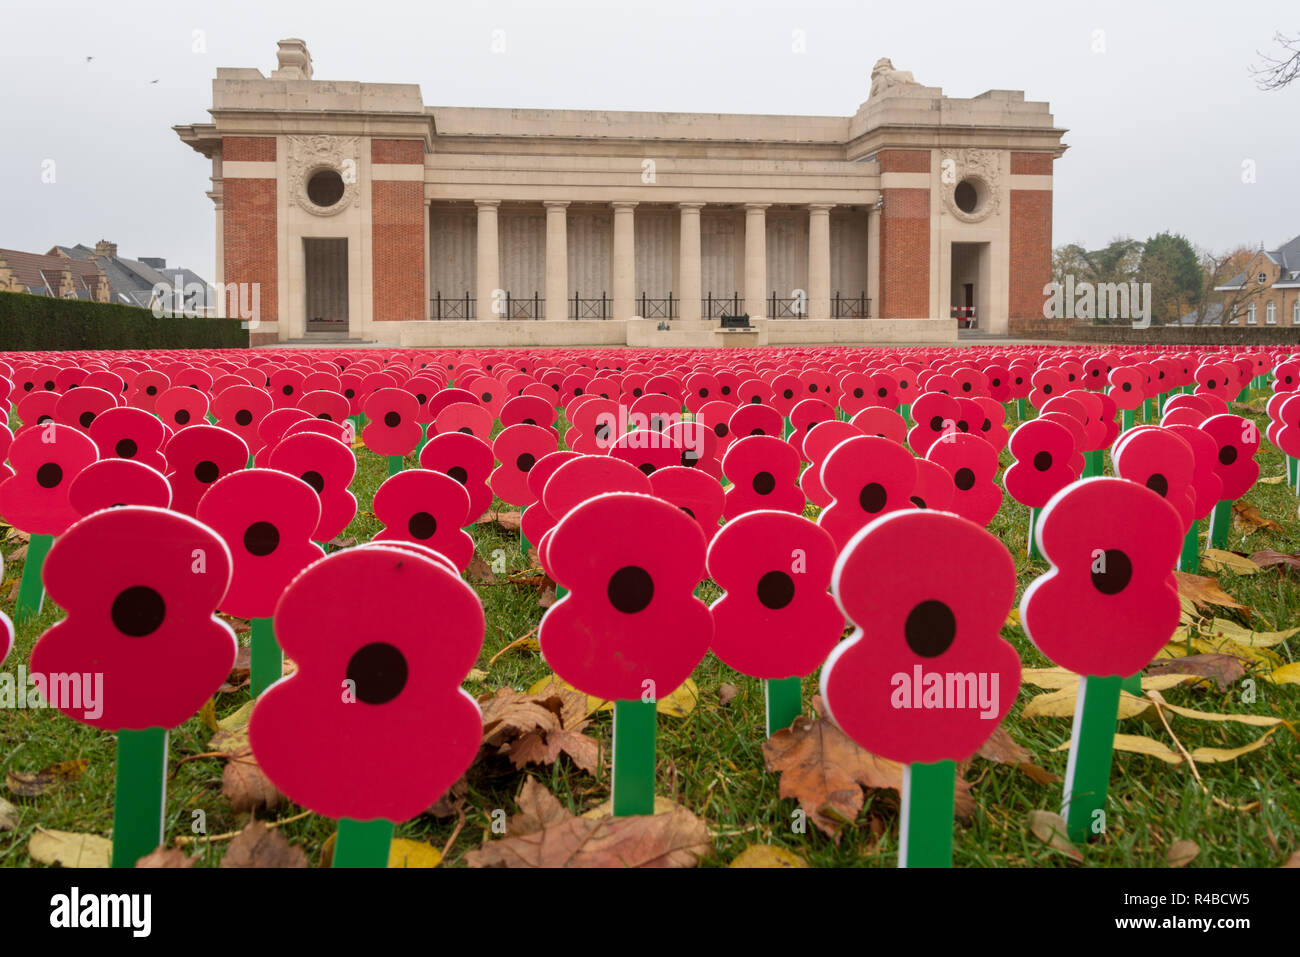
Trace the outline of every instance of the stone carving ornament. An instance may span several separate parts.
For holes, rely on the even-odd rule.
[[[290,195],[295,203],[308,212],[318,216],[333,216],[350,207],[358,193],[358,166],[359,138],[324,135],[289,135],[288,140],[288,170]],[[328,207],[317,206],[308,196],[307,185],[313,175],[323,170],[333,170],[341,176],[344,186],[343,195],[339,201]]]
[[[890,90],[903,87],[917,87],[921,86],[914,78],[912,72],[895,69],[890,58],[881,58],[875,64],[871,73],[871,85],[869,97],[878,96]]]
[[[995,151],[976,149],[944,149],[941,154],[941,190],[944,203],[948,212],[962,222],[971,223],[982,222],[996,212],[1000,203],[1000,175],[999,154]],[[963,182],[968,182],[976,189],[977,205],[972,212],[963,211],[957,204],[955,196],[956,187]]]

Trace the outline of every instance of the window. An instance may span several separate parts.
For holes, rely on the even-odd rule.
[[[1247,324],[1257,324],[1257,306],[1255,303],[1251,303],[1248,308],[1247,319]]]
[[[1257,283],[1261,285],[1266,284],[1267,278],[1265,272],[1261,272],[1257,274]]]
[[[1266,306],[1266,324],[1277,324],[1277,307],[1275,302],[1269,301]]]
[[[1298,298],[1296,302],[1293,303],[1292,316],[1291,320],[1293,325],[1300,325],[1300,298]]]

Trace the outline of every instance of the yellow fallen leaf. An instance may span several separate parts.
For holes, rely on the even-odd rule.
[[[671,694],[656,701],[656,712],[670,717],[684,718],[694,710],[699,698],[699,689],[693,679],[688,678],[683,684]],[[549,675],[530,686],[527,693],[534,696],[539,693],[549,684],[554,683],[560,686],[577,691],[573,686],[554,675]],[[613,711],[614,701],[588,695],[586,716],[602,711]]]
[[[1114,750],[1142,754],[1153,757],[1171,764],[1178,764],[1182,762],[1183,757],[1161,742],[1145,736],[1116,733],[1115,737]]]
[[[1261,567],[1250,559],[1229,551],[1213,548],[1206,548],[1202,555],[1201,563],[1204,568],[1211,571],[1221,571],[1228,570],[1240,575],[1253,575],[1261,571]]]
[[[1245,646],[1224,637],[1205,638],[1193,637],[1190,642],[1193,649],[1202,653],[1230,654],[1243,660],[1256,661],[1276,668],[1283,663],[1281,658],[1275,653],[1266,648],[1256,648]]]
[[[1286,481],[1286,475],[1278,475],[1276,476],[1261,477],[1256,480],[1256,484],[1267,484],[1271,485],[1282,484]]]
[[[483,682],[488,676],[488,672],[477,668],[472,668],[467,675],[466,680],[472,682]]]
[[[1075,713],[1077,701],[1077,687],[1068,687],[1036,696],[1027,703],[1022,713],[1022,717],[1029,718],[1052,717],[1072,718]],[[1151,702],[1121,691],[1118,709],[1118,718],[1123,719],[1135,716],[1150,708]]]
[[[1019,608],[1012,608],[1009,613],[1004,624],[1004,627],[1014,627],[1020,625]]]
[[[1050,668],[1022,669],[1022,682],[1026,684],[1032,684],[1038,687],[1052,689],[1059,689],[1076,685],[1079,679],[1079,675],[1067,669],[1060,667],[1048,667]]]
[[[213,732],[220,730],[216,717],[215,710],[215,702],[213,698],[209,698],[200,709],[199,716],[201,723]]]
[[[771,845],[754,845],[747,848],[730,863],[729,868],[808,868],[809,864],[797,854],[785,848]]]
[[[1276,684],[1300,684],[1300,662],[1294,662],[1276,669],[1267,676],[1269,680]]]
[[[395,838],[391,841],[388,868],[436,868],[442,859],[441,851],[427,843],[406,839]]]
[[[1162,708],[1184,717],[1196,720],[1219,722],[1234,722],[1259,727],[1274,727],[1283,723],[1283,719],[1261,715],[1216,713],[1199,711],[1174,705],[1164,700],[1158,691],[1152,691],[1149,696],[1157,701]]]
[[[1199,763],[1220,763],[1230,761],[1264,746],[1277,728],[1271,728],[1255,741],[1238,748],[1229,749],[1205,747],[1197,748],[1191,751],[1192,759]]]
[[[111,841],[98,835],[77,833],[55,830],[48,830],[38,826],[29,841],[28,851],[33,860],[43,864],[82,868],[106,868],[110,866],[112,847]]]
[[[218,730],[237,731],[247,726],[250,719],[254,702],[248,701],[234,712],[223,719],[217,721]]]
[[[1272,647],[1299,633],[1300,627],[1289,629],[1284,631],[1264,632],[1252,631],[1230,620],[1216,617],[1206,631],[1207,637],[1223,637],[1247,647],[1258,648]]]

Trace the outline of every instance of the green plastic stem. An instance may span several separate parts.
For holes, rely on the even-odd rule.
[[[1189,573],[1195,574],[1199,572],[1199,521],[1194,519],[1185,536],[1178,564],[1178,570]]]
[[[112,868],[133,868],[138,860],[156,850],[163,842],[167,739],[167,731],[161,727],[141,730],[118,730],[117,735],[117,756],[114,795],[114,812],[112,842]]]
[[[1228,541],[1228,534],[1231,522],[1232,500],[1220,500],[1215,506],[1211,516],[1208,537],[1209,547],[1221,549],[1226,548]]]
[[[392,455],[387,457],[388,467],[388,473],[389,477],[396,475],[404,469],[404,457],[399,455]]]
[[[1286,464],[1286,471],[1288,478],[1286,483],[1294,488],[1297,484],[1297,466],[1300,465],[1300,459],[1293,457],[1287,457]]]
[[[394,822],[382,819],[364,822],[346,818],[341,818],[339,824],[332,862],[332,868],[387,868],[394,831]]]
[[[1135,409],[1124,409],[1122,412],[1122,431],[1127,431],[1133,428],[1135,424]]]
[[[415,454],[418,456],[422,451],[428,441],[428,435],[427,435],[429,424],[427,423],[421,423],[421,437],[417,445]]]
[[[1041,508],[1037,507],[1030,507],[1027,549],[1027,555],[1030,560],[1042,560],[1042,555],[1038,548],[1036,538],[1036,530],[1041,514]]]
[[[905,764],[901,808],[899,868],[950,868],[952,858],[955,779],[955,763],[952,759],[931,763]]]
[[[1028,417],[1028,403],[1026,397],[1016,398],[1017,419],[1023,422]]]
[[[1085,451],[1085,464],[1084,477],[1088,477],[1099,476],[1103,474],[1103,467],[1102,450],[1098,449]]]
[[[283,676],[283,654],[274,634],[272,618],[253,618],[250,623],[251,630],[250,643],[250,692],[253,698],[257,698],[268,687]]]
[[[900,404],[897,408],[898,413],[902,416],[905,422],[909,427],[915,424],[911,415],[911,404],[904,403],[906,404]]]
[[[618,700],[614,702],[612,772],[612,800],[614,816],[652,815],[654,811],[656,734],[657,714],[655,701]]]
[[[778,731],[788,729],[802,713],[802,679],[797,676],[779,679],[768,679],[764,681],[766,709],[766,730],[769,737]]]
[[[520,551],[522,555],[526,557],[533,546],[522,530],[522,523],[520,529]],[[521,524],[523,517],[531,506],[526,506],[521,512]]]
[[[1122,679],[1118,676],[1083,676],[1080,680],[1067,765],[1062,812],[1067,824],[1067,836],[1073,842],[1080,843],[1086,841],[1091,833],[1096,812],[1105,810]]]
[[[31,534],[29,541],[15,605],[15,618],[17,623],[22,623],[39,615],[43,603],[44,591],[42,572],[44,561],[54,541],[54,536],[45,534]]]

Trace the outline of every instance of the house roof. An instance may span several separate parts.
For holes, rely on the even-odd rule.
[[[0,257],[10,268],[17,279],[28,292],[43,295],[58,296],[65,269],[71,274],[79,298],[90,298],[100,271],[96,263],[71,260],[55,255],[44,255],[0,248]]]

